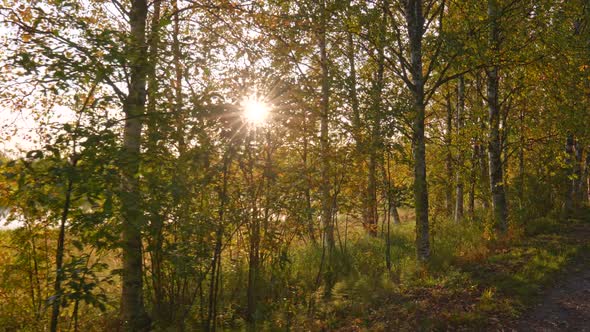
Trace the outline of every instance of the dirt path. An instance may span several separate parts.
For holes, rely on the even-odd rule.
[[[557,281],[556,285],[545,294],[537,305],[524,315],[517,325],[516,331],[590,331],[590,252],[584,252],[581,256],[579,260],[564,274],[561,280]],[[585,241],[590,241],[590,238],[586,238]]]

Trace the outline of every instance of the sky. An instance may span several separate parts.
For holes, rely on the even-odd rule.
[[[0,152],[10,157],[19,157],[23,155],[28,151],[40,148],[48,142],[44,142],[40,133],[42,125],[33,114],[30,110],[25,109],[19,110],[12,109],[12,107],[0,99]],[[64,106],[53,106],[44,118],[42,122],[57,123],[65,123],[75,121],[74,113],[68,108]]]

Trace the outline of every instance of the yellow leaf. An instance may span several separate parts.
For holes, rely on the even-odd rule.
[[[21,11],[21,16],[23,21],[28,23],[31,22],[32,16],[31,8],[30,7],[26,7],[25,9]]]

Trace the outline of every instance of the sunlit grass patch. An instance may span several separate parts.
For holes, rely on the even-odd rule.
[[[533,237],[524,239],[517,243],[507,246],[496,246],[485,261],[465,266],[466,271],[469,271],[473,280],[478,283],[483,290],[474,312],[470,317],[462,317],[471,319],[473,324],[491,324],[482,320],[481,317],[493,318],[495,324],[503,320],[514,318],[535,301],[544,289],[550,286],[584,248],[568,230],[567,224],[562,224],[560,234],[555,234],[552,230],[546,229],[541,233]]]

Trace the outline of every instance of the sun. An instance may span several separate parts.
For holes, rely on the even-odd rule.
[[[243,115],[246,122],[252,125],[256,126],[263,125],[267,120],[270,114],[270,106],[265,102],[259,99],[255,96],[249,96],[242,100],[241,105],[243,109]]]

